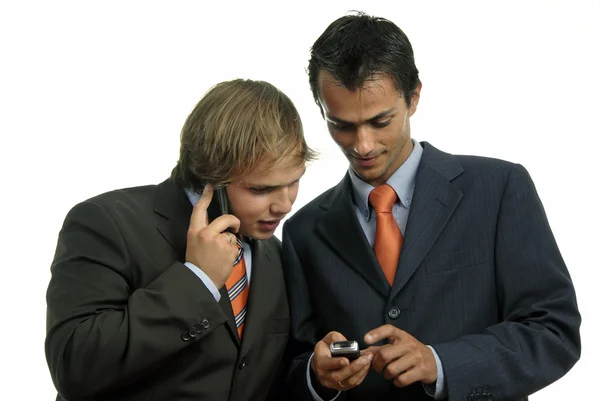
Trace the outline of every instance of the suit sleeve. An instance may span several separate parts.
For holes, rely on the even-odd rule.
[[[120,228],[106,210],[98,204],[88,201],[76,206],[68,213],[59,236],[55,256],[51,269],[52,276],[47,291],[47,315],[46,356],[53,381],[60,395],[66,399],[86,399],[114,391],[148,374],[189,345],[199,341],[226,319],[212,295],[195,275],[181,263],[174,263],[144,288],[132,288],[135,261],[130,256]]]
[[[287,392],[285,400],[302,401],[314,401],[309,389],[307,378],[308,363],[316,344],[327,333],[319,333],[315,321],[316,317],[313,308],[309,289],[302,265],[296,253],[287,223],[285,222],[283,230],[283,266],[290,308],[291,322],[291,328],[290,339],[287,352],[287,374],[285,387]],[[322,399],[329,400],[335,398],[338,392],[322,387],[317,380],[312,380],[313,388]],[[336,399],[341,401],[345,397],[339,397]]]
[[[573,285],[552,233],[543,208],[530,176],[522,166],[515,165],[507,180],[498,217],[495,250],[496,281],[498,302],[503,321],[488,328],[482,334],[463,336],[447,343],[432,344],[442,361],[450,401],[465,400],[476,387],[492,394],[498,399],[516,399],[535,392],[563,376],[575,363],[580,355],[580,343],[579,328],[581,321],[577,306]]]

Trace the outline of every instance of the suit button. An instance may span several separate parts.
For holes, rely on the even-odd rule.
[[[189,341],[191,338],[190,334],[187,330],[183,332],[181,337],[183,341]]]
[[[201,324],[200,322],[201,326],[205,329],[208,329],[210,327],[210,323],[209,323],[208,319],[204,318],[201,322]]]
[[[243,359],[239,365],[239,369],[241,370],[245,368],[247,365],[247,364],[246,360]]]
[[[194,327],[193,327],[189,329],[189,336],[192,338],[196,337],[198,334],[198,330]]]
[[[399,308],[395,307],[391,307],[388,311],[388,317],[392,319],[396,319],[400,316],[401,312]]]

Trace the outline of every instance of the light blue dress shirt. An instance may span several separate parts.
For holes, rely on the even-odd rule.
[[[201,269],[190,262],[186,262],[183,264],[194,273],[197,277],[201,279],[204,284],[218,303],[220,301],[221,295],[215,284]],[[248,283],[248,287],[250,285],[252,264],[252,260],[251,247],[247,242],[243,242],[244,258]],[[185,191],[188,198],[193,206],[199,201],[201,195],[186,189]]]
[[[393,206],[392,213],[403,235],[405,231],[414,192],[416,175],[423,152],[421,144],[417,140],[412,140],[413,150],[405,162],[392,175],[387,182],[395,191],[399,199]],[[373,247],[376,228],[375,210],[369,205],[368,196],[374,187],[360,179],[350,167],[348,173],[352,182],[353,192],[353,199],[358,220],[371,246]],[[436,362],[437,374],[436,386],[423,384],[425,391],[436,400],[444,399],[447,393],[441,360],[433,348],[428,346],[432,351]],[[307,370],[308,387],[315,401],[324,401],[317,394],[312,385],[310,378],[310,358]],[[331,400],[338,398],[339,394]]]

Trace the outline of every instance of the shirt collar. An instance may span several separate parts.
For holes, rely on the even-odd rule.
[[[421,144],[417,141],[411,139],[413,145],[413,149],[407,159],[392,175],[386,182],[394,189],[400,200],[401,205],[407,208],[410,208],[414,191],[416,175],[423,151]],[[367,222],[371,219],[371,214],[368,202],[368,197],[371,191],[374,187],[359,178],[351,167],[348,171],[352,184],[355,203]]]
[[[198,201],[200,200],[201,196],[202,195],[198,193],[187,188],[184,188],[184,190],[188,198],[192,205],[193,206],[195,206]]]

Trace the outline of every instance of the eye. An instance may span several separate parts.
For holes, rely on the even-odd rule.
[[[265,194],[271,192],[273,189],[273,187],[251,187],[249,188],[250,192],[251,192],[255,194]]]
[[[354,126],[350,124],[337,123],[332,121],[329,121],[328,124],[334,129],[340,131],[350,131],[354,129]]]
[[[382,128],[386,127],[391,123],[392,119],[391,118],[386,120],[380,121],[376,121],[372,122],[372,126],[376,128]]]

